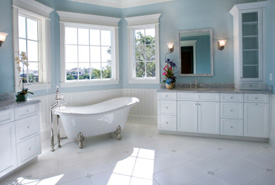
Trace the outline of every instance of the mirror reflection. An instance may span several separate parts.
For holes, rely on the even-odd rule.
[[[180,59],[180,72],[182,76],[213,76],[213,67],[212,34],[212,29],[205,29],[201,30],[196,30],[180,31],[179,34],[179,43],[180,49],[179,53]]]

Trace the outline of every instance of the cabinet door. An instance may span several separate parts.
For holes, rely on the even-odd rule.
[[[200,133],[219,134],[219,102],[199,102],[198,105],[198,132]]]
[[[269,105],[268,104],[260,103],[245,103],[244,106],[244,136],[268,138],[268,109]]]
[[[178,129],[179,131],[190,132],[197,132],[197,104],[199,103],[192,101],[179,101],[178,104]]]
[[[9,123],[8,123],[0,125],[0,149],[1,147],[0,154],[0,177],[11,171],[11,170],[15,168],[16,164],[16,158],[15,137],[14,132],[15,134],[14,124],[15,123],[11,122]]]

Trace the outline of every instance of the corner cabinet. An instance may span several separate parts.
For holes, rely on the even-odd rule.
[[[260,90],[264,88],[264,80],[265,76],[264,71],[265,66],[264,49],[264,21],[266,2],[253,2],[255,3],[236,4],[230,11],[233,17],[233,24],[234,46],[234,78],[235,88],[240,89],[251,89]]]
[[[8,108],[0,111],[0,157],[0,178],[21,166],[37,156],[41,153],[40,130],[40,106],[39,102],[30,104],[24,102],[16,104],[14,108]]]
[[[158,129],[162,132],[169,131],[169,133],[182,134],[190,134],[199,135],[206,134],[215,136],[219,135],[222,137],[229,136],[234,137],[238,136],[238,139],[243,136],[247,139],[252,138],[260,138],[264,139],[268,138],[269,112],[269,94],[233,93],[222,93],[192,92],[158,92]]]

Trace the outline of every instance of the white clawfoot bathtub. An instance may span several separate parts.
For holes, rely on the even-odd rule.
[[[76,139],[74,138],[82,139],[79,137],[86,137],[95,136],[108,133],[115,132],[117,131],[118,139],[120,139],[120,129],[124,129],[123,128],[127,120],[130,109],[134,105],[139,102],[139,99],[134,97],[120,97],[122,98],[117,98],[105,101],[100,103],[87,106],[73,107],[62,107],[55,109],[54,114],[58,115],[60,118],[66,134],[69,139]],[[78,134],[81,132],[82,136]]]

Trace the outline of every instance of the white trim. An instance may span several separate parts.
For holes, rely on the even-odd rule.
[[[81,81],[70,81],[62,82],[60,83],[60,87],[79,87],[84,86],[101,85],[106,85],[119,84],[119,80],[115,80],[111,79],[112,80],[106,79],[102,79],[100,80],[94,80],[86,81],[88,80],[84,81],[85,80]]]
[[[124,19],[127,21],[129,27],[130,26],[143,25],[143,26],[147,24],[157,24],[159,23],[159,19],[161,15],[160,13],[158,14],[144,15],[142,16],[128,17]]]
[[[255,2],[247,3],[239,4],[235,4],[230,11],[231,14],[233,15],[237,12],[241,10],[247,10],[251,9],[264,8],[267,6],[267,1],[262,1],[260,2]]]
[[[59,16],[60,21],[62,22],[87,24],[99,25],[112,26],[118,26],[118,24],[121,19],[121,18],[112,17],[93,15],[89,14],[75,13],[71,12],[57,11],[57,13]]]
[[[110,7],[117,8],[128,8],[133,7],[146,5],[160,3],[172,1],[175,1],[173,0],[137,0],[133,1],[125,0],[67,0],[70,1],[81,3],[84,3],[97,5]]]
[[[53,11],[53,9],[45,5],[34,0],[13,0],[13,7],[14,7],[26,10],[30,12],[32,12],[37,14],[41,16],[49,18],[49,14]]]
[[[22,15],[28,17],[38,19],[39,25],[38,32],[39,30],[39,62],[40,60],[39,67],[39,83],[29,84],[24,84],[26,88],[27,88],[31,91],[50,89],[51,87],[51,68],[50,45],[50,24],[49,13],[54,10],[42,4],[32,0],[28,0],[24,1],[20,0],[14,0],[13,13],[13,29],[14,51],[20,51],[19,50],[18,19],[18,15]],[[17,65],[15,63],[14,67],[15,73],[14,72],[15,78],[15,91],[21,91],[20,83],[19,77],[20,75],[17,69]],[[14,58],[17,57],[17,53],[14,52]],[[31,12],[32,8],[36,11]],[[27,10],[21,7],[27,7]],[[34,8],[33,5],[38,5]]]

